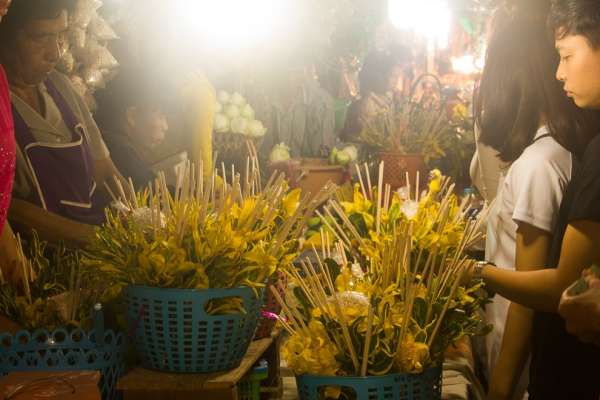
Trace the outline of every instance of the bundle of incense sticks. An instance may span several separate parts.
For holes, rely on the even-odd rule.
[[[446,224],[460,222],[466,224],[458,249],[451,255],[434,250],[428,253],[424,266],[421,262],[422,253],[417,257],[413,257],[415,221],[404,220],[394,227],[390,240],[381,241],[377,244],[380,256],[375,259],[366,258],[367,265],[362,265],[366,286],[371,288],[367,294],[369,304],[366,319],[366,330],[358,342],[352,339],[350,333],[351,328],[344,314],[338,291],[324,258],[341,260],[341,268],[351,268],[345,254],[360,254],[364,238],[359,235],[340,203],[331,199],[323,211],[332,222],[326,224],[335,237],[323,239],[321,252],[314,249],[315,263],[309,259],[303,260],[298,268],[290,266],[286,270],[290,280],[300,289],[312,309],[316,309],[327,327],[337,325],[339,329],[328,329],[328,334],[341,354],[347,354],[352,363],[354,375],[367,376],[374,350],[372,344],[375,336],[381,333],[387,315],[376,315],[376,308],[390,292],[397,293],[395,300],[397,307],[403,311],[402,321],[411,321],[417,296],[424,296],[426,303],[426,315],[423,326],[427,327],[426,345],[430,348],[437,338],[451,304],[456,298],[459,288],[464,285],[465,272],[470,262],[464,255],[465,249],[479,238],[479,220],[468,219],[468,204],[464,201],[460,204],[458,213],[450,221],[449,214],[453,187],[448,179],[443,179],[438,194],[440,206],[433,226],[441,233]],[[280,288],[286,295],[282,296],[275,288],[271,288],[273,294],[282,307],[280,318],[281,324],[291,335],[311,335],[307,328],[310,318],[298,310],[295,292]],[[382,211],[388,211],[391,193],[390,187],[382,188],[383,162],[379,170],[378,186],[373,188],[369,179],[363,180],[359,169],[359,184],[365,198],[376,201],[376,231],[380,232]],[[410,324],[404,323],[393,339],[393,347],[399,354],[410,332]],[[417,186],[414,197],[417,202],[422,199]],[[364,172],[369,176],[368,166]]]

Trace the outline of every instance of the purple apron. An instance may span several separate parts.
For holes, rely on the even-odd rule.
[[[42,143],[36,142],[25,121],[17,111],[13,111],[15,126],[15,136],[33,177],[33,184],[36,188],[38,205],[48,211],[82,223],[98,225],[102,223],[105,217],[104,210],[108,203],[107,199],[96,191],[96,184],[93,178],[93,160],[90,154],[83,125],[78,121],[63,97],[48,79],[45,83],[49,94],[56,104],[67,127],[72,131],[72,141],[68,143]]]

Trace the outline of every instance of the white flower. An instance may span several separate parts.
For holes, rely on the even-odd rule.
[[[223,105],[229,104],[231,96],[225,91],[222,90],[218,92],[217,100]]]
[[[335,295],[342,308],[342,309],[351,308],[358,310],[360,314],[368,312],[369,305],[369,301],[367,296],[361,292],[351,291],[347,291],[343,292],[337,293]],[[332,295],[328,300],[329,303],[333,305],[334,299]]]
[[[254,137],[261,137],[265,135],[266,133],[266,129],[263,125],[261,121],[256,120],[252,120],[248,122],[248,132],[249,136]]]
[[[222,114],[216,114],[215,116],[214,127],[215,131],[219,133],[223,133],[229,131],[230,125],[229,119],[226,116]]]
[[[411,200],[405,200],[400,209],[403,214],[409,219],[413,219],[416,215],[418,211],[419,204],[417,201]]]
[[[231,96],[230,102],[231,100],[231,103],[241,108],[242,107],[245,105],[246,101],[242,95],[240,93],[236,92]]]
[[[350,146],[347,146],[341,151],[347,154],[352,162],[356,161],[358,157],[358,151],[356,147],[352,145],[348,145]]]
[[[409,199],[410,195],[409,187],[405,186],[400,188],[397,191],[398,195],[401,200],[405,200]]]
[[[245,104],[241,110],[241,115],[246,118],[250,120],[253,120],[255,116],[255,113],[253,109],[249,104]]]
[[[232,120],[240,116],[240,110],[236,105],[230,104],[225,108],[225,114],[228,118]]]
[[[351,272],[354,277],[358,279],[363,279],[364,277],[364,273],[359,263],[353,263],[351,268]]]
[[[270,154],[269,160],[273,163],[286,161],[290,159],[290,148],[283,143],[274,146]]]
[[[133,210],[131,214],[132,222],[137,225],[144,227],[151,227],[153,226],[152,222],[155,217],[151,208],[147,207],[144,207]],[[164,214],[161,211],[158,216],[158,225],[163,229],[166,225],[166,219]]]
[[[242,134],[243,135],[247,135],[248,133],[248,120],[240,116],[239,116],[231,120],[231,131],[234,133]]]

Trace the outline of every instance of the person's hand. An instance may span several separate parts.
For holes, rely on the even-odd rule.
[[[569,294],[567,290],[563,293],[559,307],[559,314],[565,319],[567,331],[576,336],[582,341],[588,343],[593,343],[600,346],[600,279],[585,272],[583,273],[584,278],[588,282],[589,288],[584,293],[574,296]]]
[[[475,267],[477,262],[476,260],[467,260],[465,266],[463,270],[463,274],[461,278],[461,286],[469,286],[473,280],[474,278],[475,271]]]
[[[23,261],[20,256],[19,245],[10,224],[6,222],[0,238],[0,265],[3,277],[5,282],[11,283],[18,287],[22,284],[23,270]]]

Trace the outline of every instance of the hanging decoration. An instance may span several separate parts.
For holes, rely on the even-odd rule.
[[[77,93],[81,95],[92,110],[96,107],[95,101],[93,96],[96,90],[105,87],[106,83],[116,74],[116,70],[119,64],[108,48],[109,42],[119,38],[109,23],[98,13],[103,4],[101,0],[77,0],[74,10],[71,14],[69,20],[70,29],[66,41],[63,45],[63,55],[58,67],[60,71],[68,75]]]

